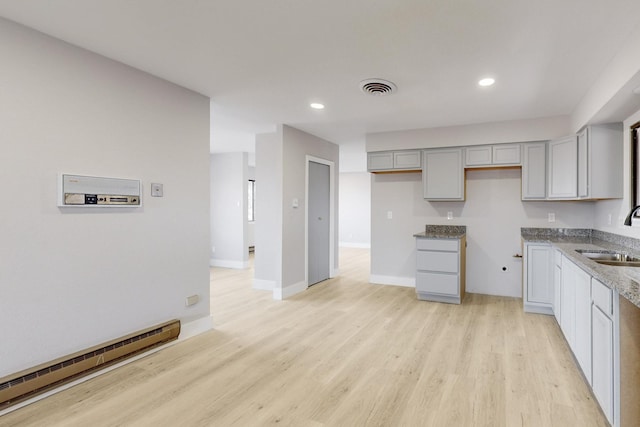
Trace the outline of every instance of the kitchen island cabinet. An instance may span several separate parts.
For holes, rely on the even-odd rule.
[[[465,292],[466,237],[466,226],[427,226],[425,232],[414,235],[416,239],[416,290],[417,298],[422,300],[460,304],[464,298]]]

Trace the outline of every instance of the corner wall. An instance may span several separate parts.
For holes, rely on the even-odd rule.
[[[369,173],[365,172],[351,172],[349,173],[340,173],[340,179],[339,194],[340,199],[339,216],[340,220],[339,229],[339,245],[343,247],[370,248],[371,244],[371,178]]]
[[[333,270],[338,270],[338,256],[339,168],[339,149],[337,145],[294,128],[284,125],[283,130],[284,155],[283,160],[283,198],[282,202],[283,222],[283,243],[282,250],[283,262],[282,291],[284,295],[295,291],[287,291],[286,288],[299,289],[305,284],[305,231],[305,223],[307,212],[305,203],[306,191],[306,156],[312,156],[334,162],[334,183],[335,187],[334,196],[334,249]],[[295,197],[299,200],[299,208],[293,208],[291,202]]]
[[[0,180],[3,184],[0,256],[0,377],[176,317],[183,322],[203,321],[211,327],[209,315],[209,98],[0,18],[0,56],[4,59],[0,76]],[[59,173],[142,179],[143,205],[139,208],[57,208],[57,177]],[[164,183],[164,198],[150,197],[150,182]],[[196,294],[200,296],[200,303],[185,308],[185,297]]]
[[[623,121],[623,139],[624,143],[623,154],[623,168],[624,198],[622,199],[597,201],[595,212],[594,228],[604,231],[612,233],[636,238],[640,238],[640,226],[629,227],[622,225],[631,208],[631,159],[630,155],[631,147],[630,135],[629,130],[630,126],[640,121],[640,110]],[[612,219],[611,224],[609,224],[609,214]]]
[[[334,206],[334,258],[332,264],[335,272],[338,268],[339,150],[338,146],[289,126],[281,125],[276,133],[256,136],[256,180],[259,184],[256,203],[256,239],[254,288],[273,290],[275,299],[282,299],[306,289],[305,264],[306,243],[305,239],[306,197],[306,166],[307,156],[312,156],[333,162],[335,191]],[[293,208],[292,199],[298,199],[298,207]]]
[[[211,255],[210,266],[241,269],[248,267],[248,222],[247,215],[248,193],[247,185],[248,179],[248,172],[247,153],[236,152],[238,153],[220,153],[211,155]]]

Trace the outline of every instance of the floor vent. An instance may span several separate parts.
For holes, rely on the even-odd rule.
[[[64,357],[0,379],[0,410],[71,381],[109,366],[147,350],[177,339],[180,332],[180,320],[173,320],[162,324],[152,327]]]

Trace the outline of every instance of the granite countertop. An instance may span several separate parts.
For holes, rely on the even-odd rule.
[[[561,251],[561,253],[585,271],[609,287],[617,291],[624,297],[636,306],[640,308],[640,267],[634,267],[612,266],[600,264],[576,252],[577,249],[597,251],[615,251],[624,253],[640,258],[640,251],[634,240],[623,236],[611,237],[617,235],[585,229],[528,229],[522,228],[522,241],[529,243],[548,243]],[[563,230],[556,233],[536,230]]]
[[[425,231],[418,233],[414,234],[414,237],[428,238],[443,239],[460,239],[466,235],[466,226],[440,225],[425,225]]]

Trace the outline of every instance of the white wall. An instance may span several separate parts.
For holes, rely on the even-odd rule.
[[[247,246],[250,247],[255,246],[255,220],[247,223]],[[255,170],[255,166],[248,166],[248,178],[246,179],[252,180],[256,180]],[[255,153],[249,153],[248,152],[249,156],[253,155],[254,159],[254,165],[255,163]],[[248,164],[251,164],[250,159]],[[256,185],[256,192],[257,190],[257,183]]]
[[[354,141],[347,143],[341,143],[339,147],[340,159],[340,173],[355,172],[367,172],[367,157],[365,139],[361,141]]]
[[[495,169],[490,170],[468,170],[466,175],[467,197],[465,202],[428,202],[423,199],[421,175],[413,173],[399,174],[372,174],[372,209],[371,282],[376,283],[415,286],[415,241],[413,234],[423,231],[426,224],[467,225],[467,292],[521,297],[521,281],[522,267],[521,260],[512,256],[521,252],[520,227],[569,227],[592,228],[593,202],[521,202],[521,173],[519,169]],[[547,223],[548,212],[556,213],[556,223]],[[448,211],[453,212],[453,220],[446,220]],[[392,211],[392,219],[387,219],[388,211]],[[501,267],[508,267],[504,273]]]
[[[0,18],[0,140],[0,180],[3,192],[0,227],[0,377],[173,318],[188,322],[203,319],[209,322],[209,103],[208,98]],[[57,208],[57,173],[68,173],[141,179],[143,184],[143,206],[139,208]],[[164,183],[164,198],[150,197],[150,182]],[[200,294],[201,303],[185,308],[185,296]]]
[[[572,132],[576,132],[585,125],[593,122],[594,118],[598,119],[604,119],[609,122],[622,120],[625,116],[618,116],[619,112],[628,110],[628,100],[637,97],[632,92],[640,80],[638,76],[640,69],[640,26],[637,26],[631,33],[627,41],[617,49],[617,52],[606,68],[590,88],[572,114]],[[626,85],[630,82],[635,82],[630,88]],[[623,88],[625,93],[620,93]]]
[[[283,219],[282,215],[283,169],[283,152],[282,129],[280,126],[277,132],[256,135],[256,181],[260,187],[256,194],[256,216],[255,239],[254,280],[253,287],[257,289],[272,290],[277,286],[281,286],[282,280],[282,239]]]
[[[247,215],[248,193],[247,185],[248,177],[247,152],[211,154],[210,158],[211,169],[210,173],[211,183],[211,254],[210,265],[213,266],[239,269],[248,267],[248,224]]]
[[[370,248],[371,240],[371,175],[367,172],[353,172],[349,173],[340,173],[339,200],[339,246],[350,247]]]
[[[366,134],[366,152],[377,151],[438,147],[461,146],[547,140],[571,134],[569,116],[555,117],[488,123],[460,126],[409,130]]]
[[[624,226],[623,223],[631,208],[631,160],[630,155],[631,147],[630,134],[629,130],[630,126],[640,121],[640,110],[628,118],[623,122],[624,158],[623,164],[624,190],[624,198],[622,199],[599,201],[596,204],[594,223],[594,227],[600,230],[636,238],[640,238],[640,227],[636,226],[632,227]],[[612,223],[609,225],[609,214],[612,218]]]

